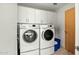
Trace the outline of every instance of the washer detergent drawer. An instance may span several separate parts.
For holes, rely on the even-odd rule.
[[[36,51],[25,52],[19,54],[23,55],[39,55],[39,50],[34,50]]]
[[[54,52],[54,47],[50,47],[52,48],[41,49],[40,52],[41,55],[52,55]]]

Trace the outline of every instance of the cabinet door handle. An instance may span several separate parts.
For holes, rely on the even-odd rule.
[[[26,22],[29,22],[29,19],[26,19]]]

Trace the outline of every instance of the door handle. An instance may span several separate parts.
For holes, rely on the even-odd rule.
[[[67,31],[64,32],[67,34]]]

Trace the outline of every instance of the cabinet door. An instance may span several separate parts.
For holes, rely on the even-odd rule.
[[[37,23],[47,23],[47,12],[43,10],[36,10],[36,19]]]
[[[49,12],[48,10],[47,15],[47,22],[50,23],[54,24],[54,23],[56,19],[56,13],[54,12]]]
[[[29,23],[35,23],[36,15],[36,10],[32,8],[27,9],[30,11],[28,11],[29,19]]]
[[[42,10],[36,10],[36,19],[37,23],[54,23],[56,18],[56,15],[55,17],[56,13],[48,11]]]
[[[35,9],[30,8],[21,6],[18,7],[19,13],[19,18],[18,22],[23,23],[34,23],[35,19]]]
[[[19,17],[18,22],[21,23],[27,23],[29,21],[29,17],[28,13],[29,15],[28,10],[29,12],[28,8],[22,7],[23,6],[18,6],[18,16],[19,14],[18,19]]]
[[[35,18],[36,16],[35,23],[41,23],[41,19],[40,10],[36,9],[36,13]]]

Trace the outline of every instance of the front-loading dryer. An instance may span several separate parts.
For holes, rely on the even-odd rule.
[[[55,34],[54,25],[53,25],[47,24],[49,25],[40,25],[40,54],[43,55],[49,55],[54,53],[54,42]]]
[[[20,24],[20,54],[23,55],[39,55],[39,25],[33,24]]]

